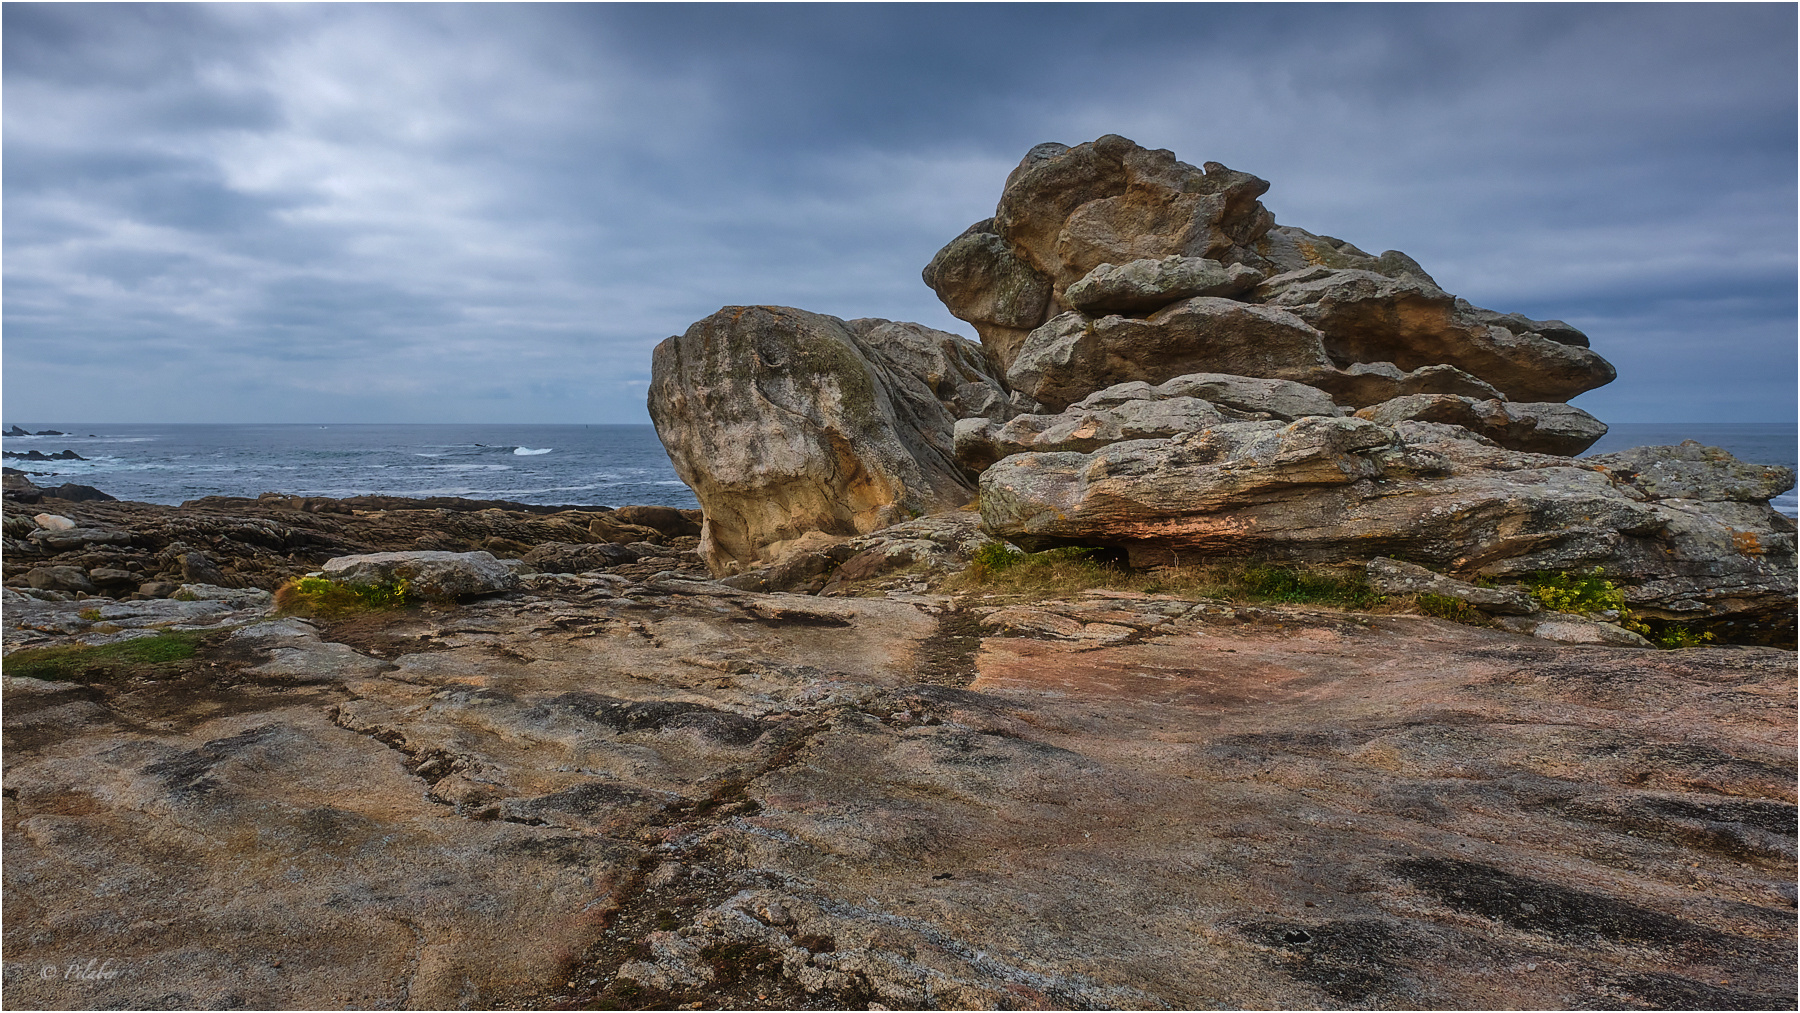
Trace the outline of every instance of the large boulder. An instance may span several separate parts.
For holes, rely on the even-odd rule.
[[[915,515],[959,506],[972,498],[973,481],[954,460],[953,431],[960,404],[1004,395],[1004,387],[988,373],[982,350],[965,339],[918,325],[871,319],[850,321],[782,306],[736,306],[723,309],[656,347],[648,400],[650,416],[678,474],[693,490],[705,514],[700,551],[712,572],[720,576],[771,563],[764,550],[814,531],[847,536],[873,531]]]
[[[1623,587],[1630,606],[1652,616],[1738,623],[1743,630],[1792,630],[1795,586],[1795,524],[1770,508],[1765,499],[1794,481],[1790,469],[1746,467],[1720,450],[1704,448],[1646,448],[1629,455],[1576,459],[1504,450],[1450,425],[1406,422],[1387,427],[1364,419],[1309,417],[1296,422],[1233,422],[1174,439],[1122,442],[1091,453],[1019,453],[992,466],[982,476],[980,502],[986,531],[1031,548],[1070,543],[1124,548],[1134,565],[1161,565],[1225,555],[1333,563],[1397,555],[1453,574],[1499,576],[1601,567]],[[1664,482],[1640,479],[1653,461],[1672,456],[1681,463]]]
[[[1608,362],[1584,346],[1551,339],[1531,330],[1519,334],[1493,321],[1507,318],[1478,310],[1417,276],[1390,277],[1365,270],[1340,270],[1319,266],[1275,276],[1258,286],[1252,295],[1260,302],[1288,310],[1323,333],[1327,352],[1338,363],[1389,362],[1404,370],[1440,364],[1452,365],[1494,386],[1510,399],[1529,402],[1563,401],[1612,381],[1617,373]]]

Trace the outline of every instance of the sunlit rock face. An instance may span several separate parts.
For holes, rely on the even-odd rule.
[[[791,307],[726,307],[656,348],[648,402],[652,419],[680,477],[694,490],[705,514],[700,552],[716,574],[732,573],[768,560],[766,549],[813,532],[856,536],[923,513],[962,505],[973,496],[973,480],[954,462],[953,429],[960,412],[973,413],[1004,401],[1002,385],[988,375],[981,349],[962,338],[915,324],[869,319],[847,321]]]

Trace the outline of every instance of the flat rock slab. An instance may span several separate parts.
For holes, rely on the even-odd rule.
[[[904,600],[730,594],[563,577],[516,596],[370,623],[263,622],[227,640],[211,683],[71,685],[5,680],[5,999],[20,1008],[641,1006],[979,1008],[1758,1008],[1792,1006],[1795,983],[1794,654],[1764,647],[1656,652],[1570,645],[1444,622],[1103,593],[1016,608],[980,598]],[[341,649],[369,661],[333,683],[298,684],[258,673],[283,651]]]

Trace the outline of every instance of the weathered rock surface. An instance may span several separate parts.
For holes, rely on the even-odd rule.
[[[1325,335],[1325,347],[1335,362],[1346,365],[1359,362],[1390,362],[1405,370],[1440,364],[1452,365],[1475,376],[1517,401],[1563,401],[1612,381],[1617,373],[1603,358],[1585,347],[1553,340],[1533,331],[1519,334],[1489,320],[1504,318],[1461,309],[1468,304],[1416,277],[1391,278],[1368,271],[1315,267],[1270,278],[1256,289],[1252,297],[1265,304],[1286,309]]]
[[[1500,615],[1528,615],[1541,611],[1541,607],[1528,595],[1516,588],[1482,587],[1442,575],[1412,563],[1378,556],[1368,562],[1366,570],[1370,586],[1380,594],[1433,594],[1457,599],[1488,613]]]
[[[430,597],[453,597],[488,594],[514,589],[519,585],[513,571],[490,553],[483,551],[460,553],[433,551],[406,551],[337,557],[325,563],[321,571],[327,579],[346,584],[377,585],[407,581],[415,593]]]
[[[1062,292],[1101,265],[1177,257],[1240,263],[1263,263],[1249,248],[1273,222],[1256,198],[1267,189],[1267,182],[1211,162],[1202,169],[1180,162],[1167,150],[1149,151],[1122,137],[1109,135],[1074,148],[1052,142],[1034,147],[1008,178],[994,218],[975,224],[945,247],[925,270],[925,279],[955,316],[973,323],[998,370],[1008,370],[1026,334],[1069,305]]]
[[[1178,376],[1155,386],[1140,382],[1120,384],[1097,391],[1077,403],[1077,407],[1090,408],[1110,407],[1131,401],[1189,397],[1205,400],[1223,409],[1253,414],[1265,414],[1273,418],[1289,421],[1311,415],[1336,416],[1347,414],[1322,390],[1291,381],[1259,378],[1216,373],[1198,373]]]
[[[1625,588],[1630,607],[1661,617],[1714,620],[1784,638],[1792,636],[1795,571],[1794,524],[1763,503],[1729,498],[1794,481],[1790,469],[1765,469],[1761,486],[1745,481],[1750,470],[1718,450],[1671,451],[1695,476],[1671,485],[1679,492],[1707,492],[1706,501],[1657,495],[1613,472],[1640,474],[1620,462],[1523,454],[1460,438],[1452,427],[1406,422],[1389,428],[1361,419],[1306,418],[1289,425],[1273,422],[1229,423],[1174,440],[1121,442],[1092,453],[1021,454],[1001,460],[982,475],[980,503],[986,530],[1026,546],[1068,543],[1124,547],[1136,566],[1239,554],[1335,564],[1397,554],[1460,574],[1504,575],[1600,566]],[[1653,448],[1636,451],[1627,464],[1657,459]]]
[[[261,622],[213,642],[180,674],[86,685],[4,677],[5,999],[16,1008],[681,1007],[1427,1008],[1778,1007],[1795,990],[1793,654],[1760,647],[1663,652],[1566,645],[1419,618],[1249,608],[1119,592],[1019,605],[939,598],[937,605],[707,591],[718,585],[541,575],[523,593],[397,617],[388,627]]]
[[[1006,376],[1010,386],[1057,412],[1100,388],[1135,380],[1155,384],[1189,373],[1213,372],[1311,383],[1334,372],[1318,331],[1287,311],[1215,297],[1196,297],[1175,303],[1142,318],[1112,315],[1095,319],[1076,312],[1062,314],[1030,334]]]
[[[961,338],[915,325],[876,320],[846,321],[781,307],[729,307],[657,346],[649,398],[650,415],[680,477],[693,489],[707,516],[700,551],[717,575],[768,562],[765,547],[813,531],[853,536],[887,526],[915,513],[954,508],[972,497],[972,483],[953,459],[953,410],[963,384],[988,382],[981,351]]]
[[[1010,362],[1024,336],[1046,318],[1051,294],[1051,279],[1014,254],[1006,241],[992,232],[992,218],[976,224],[943,248],[923,270],[923,281],[936,292],[953,315],[972,324],[996,363]]]
[[[1211,403],[1192,397],[1126,400],[1111,408],[1072,407],[1057,415],[1019,415],[1003,424],[981,419],[961,420],[954,431],[957,461],[970,470],[981,471],[1007,455],[1026,452],[1087,451],[1125,440],[1153,439],[1188,434],[1227,420],[1227,416]]]
[[[1478,399],[1494,399],[1504,397],[1496,388],[1455,367],[1441,364],[1403,371],[1390,362],[1356,363],[1319,379],[1318,384],[1341,403],[1355,407],[1364,407],[1411,395],[1428,394],[1445,394],[1467,396]]]
[[[1276,226],[1268,231],[1255,247],[1257,253],[1270,263],[1276,273],[1304,270],[1315,265],[1340,270],[1364,270],[1395,278],[1414,277],[1437,288],[1437,284],[1413,259],[1398,251],[1387,251],[1378,256],[1370,255],[1351,244],[1333,237],[1316,235],[1294,226]]]
[[[1606,434],[1608,426],[1581,409],[1562,403],[1522,403],[1494,399],[1482,400],[1450,394],[1414,394],[1358,410],[1355,415],[1388,426],[1403,421],[1431,422],[1456,425],[1480,434],[1509,449],[1536,453],[1575,456],[1585,451]]]
[[[1058,294],[1102,263],[1118,264],[1173,255],[1231,261],[1242,258],[1274,221],[1257,199],[1268,189],[1268,182],[1209,161],[1202,169],[1179,161],[1168,150],[1147,150],[1116,134],[1073,147],[1045,144],[1034,147],[1009,177],[996,210],[994,229],[1021,257],[1052,278]]]
[[[1068,288],[1064,299],[1071,307],[1091,315],[1153,311],[1174,302],[1196,296],[1234,296],[1253,288],[1264,279],[1260,272],[1240,264],[1225,265],[1213,260],[1172,255],[1158,260],[1135,260],[1121,265],[1101,264]]]

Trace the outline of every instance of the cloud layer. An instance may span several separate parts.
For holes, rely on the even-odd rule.
[[[651,346],[726,303],[780,303],[847,316],[906,318],[966,333],[917,278],[941,243],[991,212],[1005,174],[1032,143],[1120,133],[1195,162],[1214,159],[1272,180],[1265,202],[1282,222],[1414,256],[1448,288],[1481,305],[1576,322],[1620,368],[1620,381],[1580,401],[1609,421],[1787,421],[1795,413],[1795,9],[1790,6],[815,5],[5,5],[5,404],[8,420],[640,422]]]

